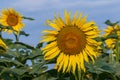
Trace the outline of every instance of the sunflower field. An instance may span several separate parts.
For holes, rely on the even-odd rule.
[[[29,44],[20,41],[20,37],[24,36],[29,37],[30,35],[21,29],[25,28],[25,24],[22,22],[24,19],[34,21],[34,18],[26,17],[22,15],[14,9],[13,8],[9,8],[7,9],[3,9],[0,13],[0,80],[120,80],[120,25],[118,21],[114,22],[109,21],[111,20],[106,20],[104,24],[106,24],[106,26],[104,30],[100,30],[98,26],[95,22],[96,21],[88,21],[87,18],[89,16],[82,16],[85,14],[77,12],[75,13],[74,14],[69,12],[65,10],[63,13],[64,13],[64,18],[61,17],[61,15],[55,15],[53,20],[46,20],[46,25],[50,27],[50,29],[46,30],[44,30],[40,33],[42,34],[40,42],[34,47]],[[7,33],[9,35],[14,35],[14,40],[11,38],[4,38],[4,33]],[[72,14],[74,15],[72,17],[71,14]]]

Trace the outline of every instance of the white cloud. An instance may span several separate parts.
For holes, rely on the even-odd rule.
[[[96,8],[95,7],[103,6],[112,5],[120,3],[120,0],[80,0],[72,1],[74,0],[70,1],[56,0],[52,1],[54,0],[18,0],[10,5],[13,5],[11,6],[17,7],[21,9],[25,9],[30,11],[34,11],[48,9],[55,9],[59,8],[57,9],[62,8],[69,8],[78,6],[79,7],[89,7],[94,8],[92,7]]]
[[[10,5],[13,5],[11,6],[17,7],[23,9],[25,9],[31,11],[42,10],[46,8],[48,8],[49,10],[49,8],[54,6],[55,5],[60,1],[56,0],[54,1],[46,0],[19,0],[18,2],[18,0]]]

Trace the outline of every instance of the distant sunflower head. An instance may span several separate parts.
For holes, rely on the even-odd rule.
[[[115,27],[116,33],[119,39],[120,39],[120,25],[116,25]]]
[[[0,39],[0,53],[4,53],[5,52],[7,48],[6,44],[1,40],[3,39]]]
[[[8,31],[8,33],[12,33],[14,31],[18,33],[19,33],[22,28],[23,28],[24,24],[22,22],[22,15],[14,10],[15,9],[10,8],[8,9],[3,9],[2,11],[2,15],[0,17],[0,22],[3,26],[8,27],[8,26],[12,28],[13,30],[8,29],[10,30],[6,29],[3,31]]]
[[[120,25],[116,24],[118,25],[110,26],[109,26],[104,30],[105,32],[104,36],[106,36],[104,37],[108,36],[112,34],[116,34],[120,39],[120,33],[119,35],[120,31]]]
[[[39,42],[50,42],[46,46],[42,48],[44,55],[45,60],[53,59],[53,58],[57,57],[56,66],[58,71],[68,72],[72,71],[74,74],[76,69],[85,71],[84,61],[89,62],[90,58],[94,63],[94,57],[95,59],[98,53],[97,50],[97,47],[94,46],[98,46],[98,42],[93,39],[99,36],[99,31],[97,26],[96,26],[94,21],[87,22],[86,20],[86,16],[84,17],[83,18],[81,13],[78,17],[78,13],[75,13],[72,19],[70,17],[70,13],[69,13],[66,11],[65,10],[64,17],[65,15],[64,20],[59,16],[57,17],[55,17],[55,19],[51,21],[52,20],[47,20],[47,24],[53,28],[55,29],[51,30],[43,30],[44,35],[42,37],[43,39]]]
[[[105,40],[105,41],[107,48],[114,49],[115,45],[116,39],[110,38],[108,39]]]

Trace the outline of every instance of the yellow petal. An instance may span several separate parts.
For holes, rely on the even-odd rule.
[[[97,41],[93,40],[95,39],[86,38],[87,41],[86,42],[90,45],[97,44]]]
[[[46,37],[46,38],[40,41],[40,43],[44,42],[48,42],[53,41],[57,38],[53,36],[49,36],[51,37]]]
[[[79,55],[76,55],[76,62],[78,66],[77,66],[79,71],[80,69],[81,71],[81,68],[80,64],[81,66],[80,59]],[[81,54],[81,53],[80,52],[80,54]]]
[[[87,35],[94,35],[99,34],[95,31],[92,30],[84,33]]]
[[[10,8],[8,9],[9,13],[13,14],[17,14],[16,13],[13,8]]]
[[[77,24],[79,24],[82,17],[82,12],[77,19],[75,24],[79,27],[79,25]]]
[[[48,44],[43,48],[41,49],[44,50],[45,50],[53,47],[57,45],[57,41],[54,41]]]
[[[93,25],[96,23],[93,21],[89,22],[88,22],[83,25],[84,26],[80,28],[84,31],[88,31],[86,30],[90,29],[88,30],[93,29],[92,26]]]
[[[83,53],[84,60],[87,62],[89,62],[89,59],[87,55],[83,49],[82,55]]]
[[[95,35],[88,35],[85,37],[90,38],[95,38],[99,36],[98,34],[93,34]]]
[[[43,30],[42,33],[46,33],[53,34],[58,34],[58,32],[54,30]]]
[[[47,56],[45,55],[46,57],[45,57],[45,60],[49,60],[49,59],[52,59],[55,58],[56,56],[59,55],[60,51],[59,49],[55,50],[53,53],[51,51],[49,51],[50,53],[48,53],[48,54],[51,54]],[[47,53],[46,54],[47,54]]]
[[[45,53],[44,57],[46,58],[47,56],[51,55],[58,50],[58,47],[55,47],[53,48],[49,51]]]
[[[60,53],[60,54],[57,59],[57,64],[58,66],[63,59],[64,53]]]
[[[76,20],[78,13],[77,11],[74,15],[71,23],[73,24],[71,25],[74,25],[77,19]]]
[[[64,65],[64,62],[65,54],[63,54],[62,59],[59,63],[58,61],[59,65],[58,72],[61,70]]]
[[[70,56],[72,69],[73,70],[73,74],[75,74],[76,66],[76,59],[75,55],[72,55]]]
[[[46,21],[48,25],[55,29],[59,31],[60,29],[60,27],[59,27],[54,23],[49,20]]]
[[[94,59],[92,55],[90,54],[89,54],[88,50],[85,49],[84,52],[85,50],[85,54],[86,52],[88,56],[89,56],[93,63],[94,63]]]
[[[69,56],[69,60],[68,67],[66,71],[66,72],[70,72],[71,70],[72,65],[72,61],[71,56]]]
[[[67,55],[65,55],[65,57],[63,61],[64,61],[63,72],[64,73],[67,68],[69,61],[69,56]]]
[[[61,17],[59,15],[57,19],[56,17],[55,20],[54,20],[58,27],[59,26],[61,28],[63,28],[65,25]]]
[[[78,24],[77,22],[77,26],[80,28],[84,27],[83,26],[86,22],[86,20],[87,16],[86,16],[82,18]]]
[[[5,43],[0,39],[0,47],[2,47],[5,51],[7,47]]]
[[[3,9],[2,12],[3,15],[9,15],[9,11],[8,13],[7,9]]]
[[[85,69],[83,56],[84,55],[80,54],[79,55],[81,65],[81,69],[85,72]]]
[[[65,26],[65,24],[61,17],[59,16],[58,15],[58,19],[60,22],[61,26]]]
[[[70,25],[71,21],[70,20],[70,14],[65,10],[64,12],[66,24],[69,25]]]
[[[95,57],[97,56],[95,51],[93,51],[93,47],[92,49],[89,45],[86,45],[86,49],[88,50],[89,54]]]

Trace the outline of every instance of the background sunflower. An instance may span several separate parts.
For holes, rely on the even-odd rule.
[[[2,11],[2,15],[0,17],[0,23],[4,26],[10,28],[10,29],[5,29],[3,30],[9,32],[7,33],[12,33],[14,30],[15,33],[19,33],[20,31],[24,26],[23,22],[22,24],[22,19],[23,19],[21,14],[16,11],[12,8],[8,8],[10,9],[3,9]],[[13,30],[10,30],[11,28]]]

